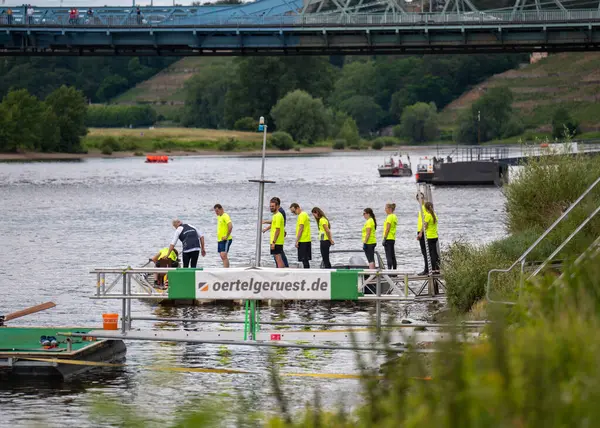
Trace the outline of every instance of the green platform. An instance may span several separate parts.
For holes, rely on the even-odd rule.
[[[0,354],[7,353],[22,352],[26,353],[39,352],[50,354],[64,353],[67,349],[66,336],[59,336],[57,332],[80,332],[87,333],[94,329],[86,328],[45,327],[0,327]],[[60,342],[57,348],[49,349],[44,349],[40,342],[40,336],[54,336]],[[82,341],[81,338],[74,338],[72,345],[72,351],[76,352],[95,342],[87,341]]]

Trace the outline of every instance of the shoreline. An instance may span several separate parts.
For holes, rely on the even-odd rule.
[[[173,150],[169,152],[161,151],[143,153],[144,155],[136,155],[134,151],[120,152],[115,152],[110,155],[105,155],[98,151],[91,151],[88,153],[77,154],[71,153],[48,153],[38,152],[16,153],[0,153],[0,162],[17,162],[57,161],[71,162],[82,161],[86,159],[115,159],[135,157],[143,159],[147,156],[166,156],[170,157],[191,156],[224,157],[262,157],[262,150],[257,150],[233,152],[227,152],[216,150],[205,150],[191,151]],[[370,152],[375,150],[354,150],[350,149],[336,150],[330,147],[316,147],[312,148],[303,148],[299,151],[293,150],[283,151],[279,150],[267,149],[265,153],[267,157],[287,157],[300,156],[323,155],[334,153],[351,153]],[[407,151],[426,146],[406,146],[408,147],[384,148],[377,152]]]

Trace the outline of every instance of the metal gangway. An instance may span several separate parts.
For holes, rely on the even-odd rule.
[[[487,275],[486,292],[486,298],[488,302],[509,305],[515,305],[519,301],[498,300],[491,297],[492,279],[493,275],[499,273],[509,274],[512,272],[518,272],[519,281],[518,298],[522,296],[523,287],[525,282],[531,280],[541,273],[553,262],[555,258],[563,249],[568,244],[579,234],[582,230],[600,211],[600,204],[591,212],[587,213],[585,217],[578,225],[554,250],[547,258],[532,269],[528,269],[528,258],[535,248],[571,214],[574,209],[580,205],[587,195],[591,193],[597,187],[600,182],[600,176],[537,238],[512,265],[507,268],[499,268],[490,270]],[[589,247],[576,259],[575,263],[580,263],[584,258],[590,254],[594,254],[598,251],[600,244],[600,237],[596,237]],[[563,278],[562,273],[559,279]]]

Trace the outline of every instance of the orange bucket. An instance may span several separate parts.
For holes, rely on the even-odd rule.
[[[102,315],[103,319],[103,329],[108,330],[118,330],[118,326],[119,314],[107,313]]]

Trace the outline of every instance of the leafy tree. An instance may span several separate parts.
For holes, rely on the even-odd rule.
[[[552,134],[553,138],[558,139],[564,138],[566,132],[569,136],[573,136],[577,134],[579,130],[579,125],[577,121],[573,119],[567,110],[563,107],[559,107],[555,112],[553,116],[552,123]]]
[[[129,87],[129,84],[126,78],[118,75],[112,75],[105,78],[100,85],[96,93],[96,97],[101,101],[107,101],[119,94]]]
[[[455,134],[455,140],[459,143],[475,144],[479,141],[483,142],[502,137],[506,125],[512,117],[512,102],[513,98],[510,89],[503,87],[495,87],[488,90],[482,97],[472,104],[471,109],[461,115],[458,122],[458,127]]]
[[[238,60],[235,76],[227,93],[225,103],[225,121],[228,127],[232,127],[236,120],[244,116],[253,117],[266,116],[275,104],[289,92],[296,90],[302,90],[316,97],[324,98],[328,96],[332,88],[335,75],[335,70],[325,57],[251,57]]]
[[[414,143],[420,143],[433,140],[437,137],[439,133],[437,121],[437,110],[434,103],[424,103],[420,102],[405,108],[401,117],[400,128],[401,136],[408,139]]]
[[[356,122],[361,133],[365,134],[378,128],[381,120],[384,115],[383,109],[376,103],[372,97],[360,95],[356,95],[342,102],[339,106],[341,110],[353,118]]]
[[[86,122],[87,126],[94,127],[127,127],[131,126],[136,127],[153,125],[157,119],[157,115],[154,109],[147,105],[136,105],[132,106],[124,105],[96,105],[88,107]]]
[[[3,119],[0,123],[2,127],[0,146],[0,150],[9,152],[28,151],[53,150],[58,144],[60,136],[57,124],[57,118],[49,107],[27,91],[23,89],[9,92],[4,98],[1,105]]]
[[[329,117],[321,99],[314,98],[306,92],[297,90],[289,93],[279,101],[271,111],[271,115],[278,129],[289,133],[295,141],[312,143],[327,136]]]
[[[360,142],[360,137],[357,125],[355,121],[351,118],[347,118],[339,132],[337,138],[346,142],[349,147],[357,146]]]
[[[204,128],[225,128],[225,99],[232,77],[231,67],[227,65],[214,65],[209,67],[203,68],[202,73],[197,74],[193,77],[185,84],[186,94],[185,106],[182,117],[182,125],[189,126]]]
[[[63,85],[48,96],[45,101],[56,117],[56,122],[58,126],[60,135],[60,143],[56,150],[57,151],[74,153],[81,151],[81,138],[87,134],[87,129],[85,125],[87,110],[87,105],[86,100],[82,92],[72,87],[68,87]]]

